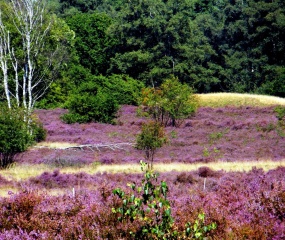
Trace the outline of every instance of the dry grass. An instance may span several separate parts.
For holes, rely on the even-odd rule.
[[[40,147],[55,148],[63,148],[67,147],[78,146],[78,144],[65,142],[41,142],[39,143],[35,146],[33,147]]]
[[[188,164],[178,163],[162,164],[164,163],[154,164],[155,171],[162,172],[168,172],[175,171],[179,172],[186,171],[191,171],[196,170],[200,167],[204,166],[208,166],[214,170],[223,170],[227,172],[234,171],[250,171],[254,167],[261,168],[265,170],[263,171],[268,171],[276,168],[280,166],[285,166],[285,160],[278,162],[269,161],[249,162],[216,162],[204,164],[205,163]],[[141,172],[140,165],[136,164],[129,164],[127,165],[101,165],[96,168],[94,172],[102,172],[117,173],[121,172],[128,173]],[[70,168],[63,171],[70,172]]]
[[[13,181],[19,181],[28,179],[28,178],[37,176],[41,174],[46,171],[47,172],[53,171],[57,168],[42,164],[33,165],[25,164],[17,164],[9,168],[0,170],[0,175],[8,180]]]
[[[214,170],[223,170],[227,172],[234,171],[246,172],[251,170],[254,167],[261,168],[265,171],[271,170],[281,166],[285,167],[285,159],[282,161],[265,161],[251,162],[216,162],[204,164],[202,163],[191,164],[175,163],[166,164],[160,163],[154,165],[155,171],[160,172],[169,172],[173,171],[177,172],[188,171],[195,171],[200,167],[205,166],[209,167]],[[25,164],[23,165],[16,165],[8,169],[0,170],[0,175],[6,179],[11,181],[11,186],[4,185],[0,189],[0,196],[4,197],[9,195],[9,192],[17,193],[20,189],[17,189],[13,183],[22,181],[27,179],[31,177],[35,177],[40,175],[44,172],[52,172],[57,168],[42,164],[38,165],[29,165]],[[60,171],[62,173],[66,173],[73,174],[81,172],[85,172],[88,174],[93,174],[106,172],[109,173],[141,173],[141,168],[139,164],[111,165],[104,165],[93,164],[80,167],[69,167],[61,168]],[[72,189],[53,189],[48,192],[49,195],[72,194]],[[42,191],[46,191],[44,188]]]
[[[228,172],[233,171],[250,171],[254,167],[261,168],[265,171],[276,168],[280,166],[285,166],[285,159],[282,161],[262,161],[254,162],[256,161],[248,162],[215,162],[206,164],[202,163],[191,164],[175,163],[166,164],[160,163],[154,165],[155,171],[162,172],[167,172],[176,171],[180,172],[185,171],[191,171],[196,170],[200,167],[204,166],[208,166],[214,170],[223,170]],[[71,174],[81,172],[85,172],[89,174],[104,173],[102,172],[113,173],[137,173],[141,172],[141,168],[139,164],[110,165],[104,165],[92,164],[79,167],[69,167],[61,168],[60,171],[62,173],[69,173]],[[57,168],[42,164],[40,165],[17,165],[8,169],[2,170],[0,172],[1,176],[9,180],[18,181],[25,180],[31,177],[37,176],[45,172],[52,172]]]
[[[235,106],[248,106],[261,107],[279,105],[285,105],[285,99],[283,98],[271,96],[263,95],[250,94],[228,93],[209,93],[207,94],[198,94],[200,101],[201,106],[204,107],[214,107]]]

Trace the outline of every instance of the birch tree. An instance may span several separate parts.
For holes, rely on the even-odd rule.
[[[4,21],[1,20],[1,9],[0,12],[0,62],[3,75],[3,84],[5,92],[5,96],[9,107],[11,107],[11,97],[18,106],[25,108],[29,115],[35,106],[36,101],[40,99],[46,92],[54,79],[55,74],[58,70],[65,57],[65,52],[60,37],[54,36],[52,32],[54,24],[59,21],[55,16],[47,14],[46,4],[46,0],[8,0],[9,12],[8,14],[15,30],[15,34],[21,40],[13,42],[10,38],[9,31]]]
[[[2,21],[1,12],[0,10],[0,64],[3,75],[3,83],[5,94],[7,101],[8,107],[11,108],[10,93],[9,94],[8,79],[8,62],[9,58],[10,42],[10,38],[9,31],[7,31]]]

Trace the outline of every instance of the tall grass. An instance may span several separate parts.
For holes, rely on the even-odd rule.
[[[200,101],[201,106],[204,107],[214,107],[235,106],[245,106],[262,107],[278,105],[285,105],[285,99],[283,98],[271,96],[263,95],[251,94],[229,93],[209,93],[207,94],[198,94]]]

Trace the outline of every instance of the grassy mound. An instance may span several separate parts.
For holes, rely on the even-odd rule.
[[[206,94],[198,94],[201,104],[202,107],[214,107],[235,106],[237,107],[242,106],[262,107],[280,105],[285,105],[285,99],[283,98],[272,96],[262,95],[252,94],[230,93],[210,93]]]

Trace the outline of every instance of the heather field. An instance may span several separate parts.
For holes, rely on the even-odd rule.
[[[183,233],[187,222],[194,223],[199,213],[205,213],[205,225],[215,222],[218,228],[207,233],[208,239],[285,239],[285,138],[284,129],[279,125],[272,106],[248,103],[237,106],[211,106],[204,101],[194,117],[188,119],[178,128],[166,127],[169,142],[156,152],[154,168],[161,173],[157,181],[166,181],[169,188],[169,198],[174,220],[173,229]],[[111,209],[119,204],[119,199],[112,194],[112,190],[119,187],[128,191],[127,184],[132,182],[139,183],[143,177],[138,164],[143,157],[143,153],[132,146],[141,127],[149,119],[137,116],[136,107],[125,105],[120,109],[115,125],[95,123],[83,124],[64,124],[59,117],[67,111],[62,109],[48,110],[37,110],[36,113],[48,132],[46,141],[18,156],[16,164],[8,169],[0,171],[0,189],[1,193],[0,212],[0,239],[132,239],[129,233],[138,230],[141,223],[138,219],[133,222],[120,223]],[[99,149],[79,148],[68,148],[82,145],[96,145]]]

